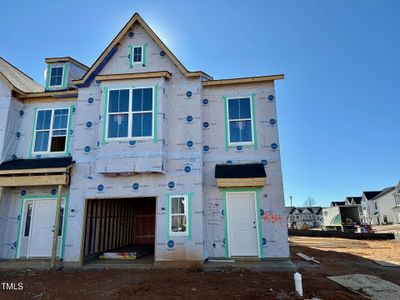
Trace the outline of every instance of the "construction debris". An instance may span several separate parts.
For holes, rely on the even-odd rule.
[[[307,261],[309,261],[313,262],[317,264],[319,264],[321,263],[313,258],[315,257],[310,257],[300,252],[297,252],[296,255]]]

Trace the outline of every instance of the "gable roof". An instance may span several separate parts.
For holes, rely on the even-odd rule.
[[[65,63],[67,62],[73,64],[82,69],[86,71],[89,70],[89,67],[80,62],[73,58],[68,56],[64,57],[59,57],[45,58],[45,62],[48,64],[55,63]]]
[[[32,92],[43,92],[44,88],[30,77],[24,73],[7,61],[4,58],[0,57],[0,77],[3,78],[13,91],[15,91],[21,94]]]
[[[344,205],[347,203],[344,201],[332,201],[331,204],[331,206],[339,206]]]
[[[90,85],[96,75],[102,70],[105,65],[111,58],[116,52],[119,46],[120,42],[135,23],[139,23],[149,35],[155,42],[166,54],[176,66],[185,76],[190,77],[205,77],[208,79],[212,79],[212,77],[205,73],[201,71],[197,71],[193,72],[187,70],[186,68],[176,57],[161,40],[148,25],[142,18],[138,13],[135,13],[131,19],[127,23],[112,41],[98,58],[95,62],[81,79],[77,80],[73,80],[73,83],[79,87],[84,87]]]
[[[364,191],[363,194],[367,200],[370,200],[382,192],[380,191]]]
[[[351,196],[350,197],[346,197],[346,202],[347,200],[350,204],[352,200],[353,201],[355,202],[353,203],[360,204],[361,204],[362,198],[361,196],[355,196],[357,197]]]
[[[302,213],[307,210],[312,213],[314,214],[318,214],[322,209],[321,207],[317,206],[313,207],[292,207],[292,208],[289,213],[289,214],[293,214],[296,210],[297,211],[300,213]]]
[[[369,200],[374,200],[379,198],[388,193],[395,190],[396,187],[394,186],[390,187],[388,187],[384,189],[377,195],[371,199]]]

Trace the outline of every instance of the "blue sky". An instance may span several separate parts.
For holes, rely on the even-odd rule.
[[[0,54],[39,82],[43,84],[44,57],[71,56],[90,66],[134,13],[138,11],[189,70],[202,70],[217,78],[263,75],[285,73],[286,79],[276,83],[279,128],[286,204],[292,194],[294,205],[302,205],[305,199],[312,196],[319,205],[328,205],[330,201],[343,199],[346,195],[360,195],[363,190],[373,190],[396,184],[400,177],[400,100],[397,88],[400,84],[400,1],[352,0],[321,1],[316,0],[236,1],[144,1],[2,1],[0,24]]]

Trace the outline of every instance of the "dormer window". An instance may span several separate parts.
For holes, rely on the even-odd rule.
[[[49,87],[51,88],[64,86],[63,85],[64,66],[51,66],[50,69],[50,74],[48,74],[49,78]]]

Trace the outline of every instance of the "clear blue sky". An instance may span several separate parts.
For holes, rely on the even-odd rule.
[[[373,190],[396,184],[400,177],[400,56],[400,0],[351,0],[319,1],[315,0],[237,1],[153,1],[76,1],[4,1],[0,5],[0,54],[39,82],[43,84],[44,57],[71,56],[90,66],[136,10],[143,17],[188,69],[205,71],[216,78],[236,77],[285,73],[287,79],[277,82],[278,120],[286,202],[292,194],[295,205],[302,205],[306,197],[313,197],[319,205],[328,205],[330,201],[343,199],[346,195],[360,195],[363,190]]]

